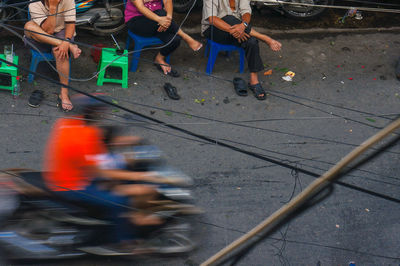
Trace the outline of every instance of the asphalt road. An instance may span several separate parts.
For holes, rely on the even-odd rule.
[[[230,58],[219,56],[212,77],[205,76],[206,59],[201,51],[195,54],[184,44],[171,58],[172,65],[181,72],[182,78],[163,77],[151,63],[155,51],[143,52],[138,72],[129,74],[129,89],[123,89],[114,83],[96,87],[96,78],[83,82],[73,81],[71,85],[87,92],[108,92],[120,105],[182,128],[299,168],[321,174],[363,141],[374,134],[399,114],[400,84],[394,75],[394,65],[400,53],[400,38],[397,33],[375,33],[366,34],[318,35],[300,35],[282,39],[283,50],[275,54],[261,43],[261,52],[266,70],[273,69],[272,76],[260,76],[269,93],[267,101],[258,101],[253,96],[239,97],[234,92],[231,80],[237,76],[247,80],[248,73],[238,74],[238,55],[234,53]],[[169,162],[195,179],[194,191],[198,205],[205,209],[205,215],[199,218],[199,233],[201,240],[197,250],[183,257],[163,258],[139,258],[133,261],[107,258],[89,258],[77,261],[47,262],[42,265],[197,265],[259,223],[307,186],[314,178],[281,166],[216,145],[212,145],[196,138],[150,122],[113,108],[108,117],[125,125],[126,133],[143,136],[162,148]],[[346,265],[352,260],[358,265],[398,265],[400,261],[399,249],[400,217],[400,204],[336,185],[335,190],[329,198],[302,214],[257,246],[239,265]],[[14,100],[8,91],[0,91],[0,168],[23,167],[41,169],[42,153],[50,128],[57,118],[66,115],[55,108],[55,99],[58,88],[39,77],[34,84],[22,83],[22,95]],[[399,155],[400,149],[399,144],[342,180],[348,183],[396,198],[400,197]],[[90,56],[90,51],[84,48],[82,57],[72,63],[72,78],[88,79],[97,69]],[[30,62],[29,52],[16,37],[0,38],[0,46],[13,42],[22,66],[28,67]],[[40,108],[30,108],[27,104],[28,97],[35,88],[46,91],[46,99]],[[182,99],[178,101],[169,100],[161,88],[166,81],[177,87]],[[87,43],[105,43],[111,46],[111,40],[80,34],[76,40]],[[284,82],[281,78],[287,70],[295,71],[294,82]],[[43,63],[38,72],[57,78]]]

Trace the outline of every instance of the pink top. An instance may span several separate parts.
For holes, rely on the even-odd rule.
[[[143,14],[134,6],[130,0],[127,0],[127,2],[125,10],[125,23],[126,23],[131,19],[134,17],[139,16],[143,16]],[[162,1],[160,0],[143,0],[144,4],[144,6],[148,8],[149,10],[153,11],[157,10],[162,9]],[[138,1],[140,0],[135,0]]]

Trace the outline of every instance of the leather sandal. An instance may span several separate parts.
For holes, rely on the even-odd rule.
[[[254,96],[259,100],[265,100],[266,98],[266,93],[264,89],[263,88],[260,83],[256,83],[258,84],[252,85],[248,84],[249,89],[253,92]]]

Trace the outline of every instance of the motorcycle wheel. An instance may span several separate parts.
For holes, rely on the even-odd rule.
[[[308,20],[313,19],[319,16],[325,12],[328,8],[324,7],[320,7],[306,6],[290,4],[283,4],[281,7],[287,17],[293,18],[299,20]],[[286,2],[297,3],[313,4],[318,5],[331,5],[333,4],[333,0],[286,0]]]
[[[116,35],[122,32],[125,28],[126,27],[123,12],[123,10],[118,8],[116,13],[112,15],[118,18],[118,21],[111,26],[104,26],[100,24],[102,23],[94,23],[92,32],[94,35],[101,36],[108,36],[112,34]]]
[[[179,13],[184,13],[188,12],[194,3],[195,2],[197,2],[196,5],[199,5],[200,2],[202,2],[202,0],[175,0],[173,1],[173,5],[174,11],[175,11]]]

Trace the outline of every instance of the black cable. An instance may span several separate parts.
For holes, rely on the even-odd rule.
[[[382,127],[379,127],[371,125],[367,123],[363,122],[353,119],[335,114],[331,112],[326,111],[316,107],[292,100],[287,98],[270,93],[270,94],[275,96],[276,97],[280,98],[293,103],[303,106],[328,114],[347,120],[363,125],[377,129],[382,129]]]
[[[294,167],[290,165],[268,157],[262,156],[253,152],[241,149],[237,147],[230,145],[200,134],[195,133],[191,131],[166,123],[162,121],[127,108],[120,105],[92,95],[88,93],[72,87],[68,85],[63,84],[48,77],[39,73],[34,74],[37,75],[55,84],[65,87],[74,91],[110,105],[118,108],[125,111],[139,116],[164,126],[180,132],[203,140],[212,144],[216,144],[234,151],[254,157],[262,160],[267,161],[292,170],[293,169],[305,174],[316,177],[319,177],[319,175],[313,172],[299,168]],[[342,183],[336,183],[341,185],[352,189],[361,192],[383,199],[394,202],[400,203],[400,199],[395,198],[382,194],[363,188],[341,182]],[[29,70],[25,68],[11,63],[12,65],[30,73],[35,73]],[[0,58],[0,62],[10,63],[10,62]]]
[[[278,229],[284,224],[294,219],[298,215],[305,210],[326,198],[329,194],[319,198],[317,202],[309,202],[316,198],[316,195],[310,200],[308,200],[303,204],[301,208],[294,213],[287,216],[283,221],[276,224],[272,230],[264,232],[263,234],[246,247],[240,251],[236,254],[227,257],[222,260],[216,265],[221,265],[229,260],[233,259],[233,265],[235,264],[245,257],[254,247],[260,243],[270,234]],[[385,150],[389,148],[394,146],[400,140],[400,136],[398,134],[395,138],[388,142],[377,150],[370,154],[360,161],[348,169],[343,171],[338,174],[338,178],[339,178],[351,172],[357,167],[359,167],[372,160],[375,158]],[[337,180],[337,181],[333,183],[339,184],[343,184],[343,182]],[[319,196],[321,193],[320,191],[317,195]],[[347,187],[350,184],[346,184]]]
[[[374,126],[367,123],[363,122],[347,117],[342,116],[335,114],[332,113],[319,108],[315,107],[299,102],[280,96],[277,95],[273,93],[270,93],[270,94],[282,99],[313,109],[317,110],[324,113],[344,119],[370,127],[377,129],[381,129],[381,127]],[[71,43],[77,44],[88,47],[92,49],[101,49],[101,48],[91,45],[84,43],[68,40]],[[27,30],[28,31],[33,33],[50,37],[61,40],[65,39],[61,38],[51,35],[41,33],[33,31]],[[374,114],[353,109],[344,107],[340,107],[340,108],[353,111],[370,115],[374,115]],[[307,100],[321,103],[326,105],[333,106],[339,108],[338,106],[308,99]],[[22,28],[17,27],[13,26],[9,26],[9,27],[22,30]],[[376,116],[386,119],[388,119],[388,118],[380,116]],[[4,24],[0,23],[0,25],[6,26]],[[297,98],[301,98],[303,97],[297,96]],[[199,75],[201,73],[195,72]],[[269,90],[275,92],[277,91]],[[286,94],[281,92],[280,92],[282,94]],[[153,62],[151,61],[151,63],[155,63]],[[149,61],[151,60],[146,60]],[[289,95],[292,96],[294,95]]]
[[[12,4],[5,4],[5,5],[3,4],[4,7],[13,7],[26,5],[32,3],[38,2],[42,0],[30,0],[28,1],[20,2]]]
[[[207,120],[221,123],[231,125],[237,126],[249,129],[254,129],[280,134],[287,135],[304,138],[309,139],[317,140],[332,143],[339,144],[353,147],[357,147],[359,145],[355,144],[341,141],[322,138],[304,135],[277,130],[260,127],[245,125],[240,124],[235,122],[229,122],[221,120],[209,118],[204,117],[196,115],[190,115],[197,118],[201,118]],[[118,100],[127,102],[133,104],[160,110],[169,111],[171,110],[169,110],[163,109],[159,107],[155,107],[140,103],[133,102],[126,100],[117,98]],[[400,153],[400,152],[388,151],[386,152],[399,155]],[[178,114],[187,115],[187,114],[180,112],[175,111],[171,111]]]
[[[317,103],[328,106],[334,107],[336,108],[345,110],[355,112],[362,114],[373,116],[376,116],[376,115],[372,113],[359,110],[353,108],[345,107],[333,104],[326,102],[321,101],[308,98],[297,95],[289,94],[291,93],[287,93],[280,91],[278,91],[271,89],[268,90],[276,94],[280,94],[308,101]],[[376,117],[382,118],[387,120],[391,120],[391,119],[384,116],[378,116]]]

